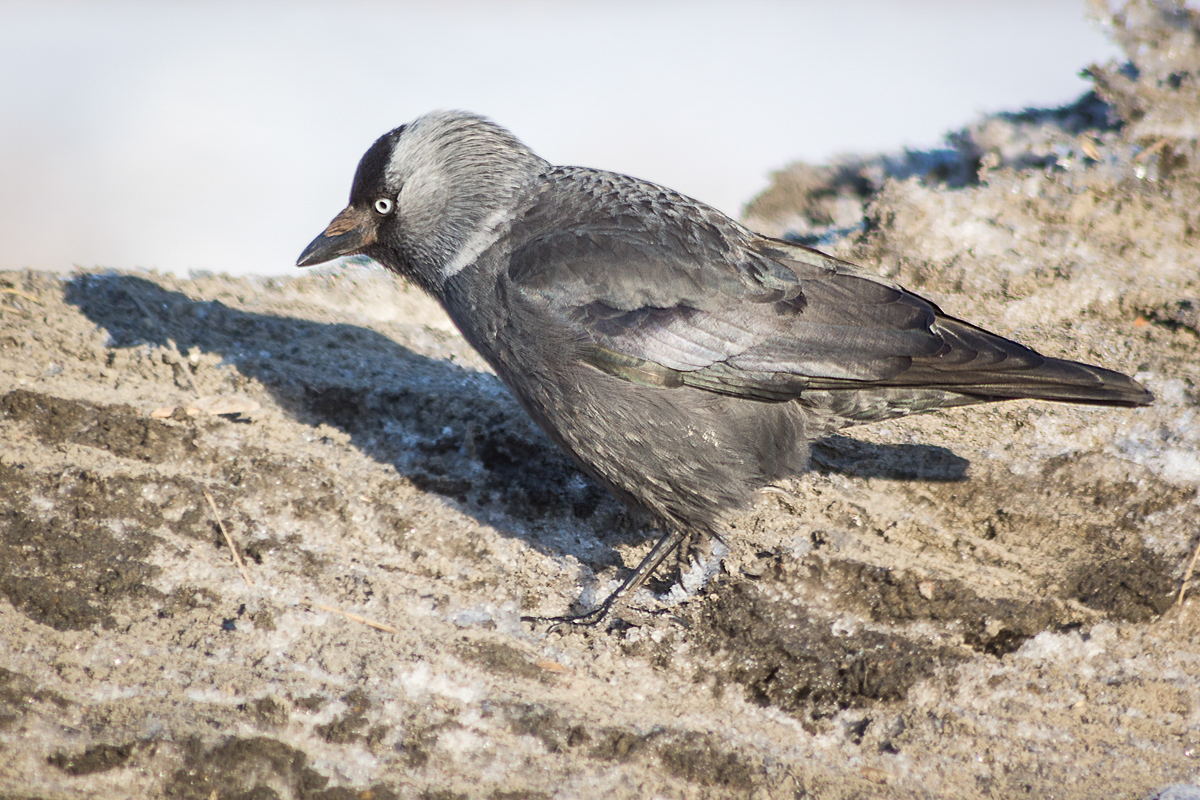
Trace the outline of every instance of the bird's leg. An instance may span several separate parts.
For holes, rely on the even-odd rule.
[[[663,535],[638,565],[630,576],[596,608],[581,615],[552,617],[521,617],[522,621],[536,622],[550,622],[559,625],[596,625],[608,618],[615,606],[642,586],[664,560],[678,547],[685,537],[684,533],[668,532]]]

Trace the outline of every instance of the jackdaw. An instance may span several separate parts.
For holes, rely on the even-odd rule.
[[[1153,395],[1130,377],[1098,367],[1049,357],[943,313],[935,304],[883,278],[810,248],[755,233],[718,211],[670,189],[624,175],[595,169],[550,165],[501,126],[472,113],[439,110],[393,130],[371,145],[356,170],[348,205],[300,255],[299,267],[362,253],[431,294],[542,429],[592,478],[630,506],[648,512],[665,532],[623,585],[592,612],[565,620],[595,623],[640,586],[687,535],[720,536],[726,514],[747,505],[756,491],[805,469],[810,442],[847,426],[955,406],[1021,398],[1128,407],[1150,404]]]

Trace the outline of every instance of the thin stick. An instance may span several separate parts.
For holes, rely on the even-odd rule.
[[[254,588],[254,583],[229,534],[221,519],[220,514],[213,498],[206,489],[202,489],[214,514],[214,516],[232,554],[234,560],[248,586]]]
[[[1197,562],[1200,557],[1200,539],[1198,539],[1196,548],[1193,553],[1189,561],[1184,573],[1179,593],[1177,598],[1176,605],[1182,605],[1184,600],[1188,584],[1194,572]]]
[[[389,624],[382,622],[370,619],[354,613],[345,611],[322,603],[313,601],[309,598],[305,598],[304,603],[316,609],[323,611],[340,615],[352,621],[383,631],[398,634],[402,632],[399,629]]]
[[[1160,139],[1153,144],[1134,156],[1133,161],[1139,163],[1145,160],[1150,156],[1156,153],[1164,147],[1170,141],[1165,137]]]
[[[6,293],[15,295],[39,305],[44,305],[40,300],[28,294],[13,288],[0,288],[0,293]]]

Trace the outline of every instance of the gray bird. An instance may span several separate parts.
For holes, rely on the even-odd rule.
[[[475,114],[440,110],[384,134],[364,155],[355,174],[349,204],[303,252],[297,265],[312,266],[345,255],[364,254],[431,294],[543,430],[590,476],[630,506],[649,512],[665,532],[629,578],[594,611],[569,621],[596,622],[640,586],[687,535],[720,536],[725,515],[748,504],[757,490],[805,469],[811,441],[844,427],[948,407],[1022,398],[1129,407],[1149,404],[1153,395],[1123,373],[1053,358],[944,314],[933,302],[817,250],[757,234],[712,208],[661,186],[613,172],[549,164],[503,128]]]

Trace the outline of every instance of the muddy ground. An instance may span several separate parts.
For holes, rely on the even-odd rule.
[[[1178,602],[1200,526],[1200,19],[1145,3],[1111,20],[1133,63],[1092,68],[1097,90],[1068,108],[993,115],[952,136],[948,149],[788,167],[746,213],[756,228],[815,244],[903,282],[957,315],[1055,354],[1132,372],[1158,395],[1154,407],[1129,411],[1014,402],[853,429],[816,446],[813,469],[732,521],[724,570],[698,594],[680,601],[665,579],[634,604],[650,610],[613,629],[559,633],[519,621],[522,614],[558,614],[607,590],[649,548],[654,534],[586,479],[541,435],[431,301],[369,265],[283,279],[173,276],[117,270],[0,273],[0,797],[232,798],[975,797],[1139,798],[1200,777],[1200,581]],[[233,562],[217,514],[246,566]]]

